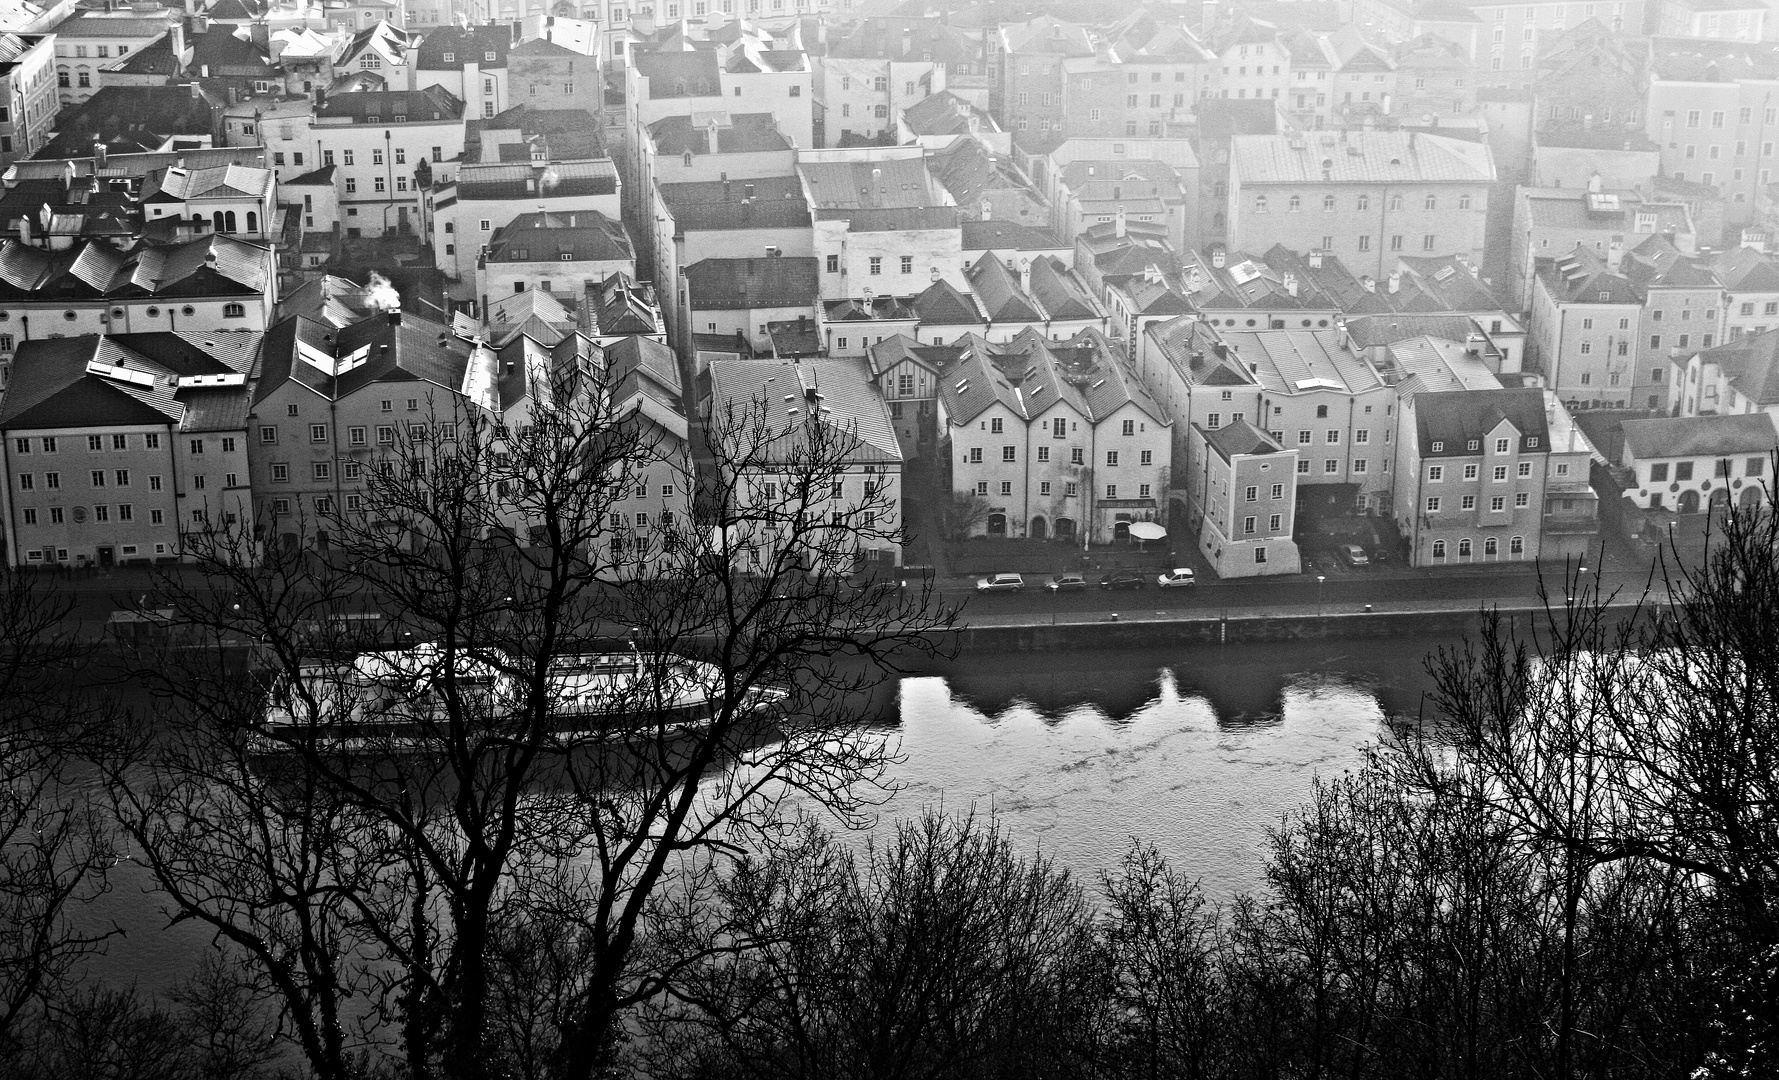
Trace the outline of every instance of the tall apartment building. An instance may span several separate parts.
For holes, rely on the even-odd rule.
[[[24,343],[15,362],[15,384],[0,409],[8,565],[38,567],[159,562],[185,555],[187,533],[242,526],[252,515],[246,435],[250,375],[261,334],[169,332],[46,338]]]
[[[1543,374],[1546,386],[1574,407],[1622,408],[1631,407],[1643,302],[1640,293],[1625,276],[1611,272],[1596,254],[1580,246],[1562,257],[1538,260],[1531,308],[1529,366]]]
[[[1773,80],[1779,77],[1779,45],[1669,38],[1651,40],[1645,120],[1647,136],[1660,146],[1662,174],[1719,188],[1725,200],[1725,221],[1742,225],[1754,219],[1761,192],[1774,178],[1775,147],[1779,142],[1779,103],[1770,99]]]
[[[1211,430],[1194,425],[1190,435],[1198,468],[1185,484],[1201,523],[1197,545],[1221,579],[1301,572],[1301,559],[1293,537],[1296,520],[1296,450],[1287,448],[1269,434],[1242,420]]]
[[[1231,248],[1263,251],[1278,243],[1295,250],[1308,246],[1336,254],[1355,272],[1382,278],[1401,255],[1463,254],[1480,264],[1484,254],[1486,212],[1495,169],[1488,146],[1448,137],[1397,131],[1345,131],[1236,137],[1233,145],[1228,206],[1228,235]]]
[[[1403,491],[1395,501],[1394,518],[1409,547],[1411,566],[1438,566],[1476,562],[1520,561],[1538,558],[1550,439],[1543,392],[1536,388],[1419,393],[1403,398],[1396,452]]]
[[[423,193],[415,173],[422,162],[434,166],[458,158],[464,151],[463,102],[439,86],[419,90],[358,92],[332,95],[317,111],[313,131],[322,166],[337,166],[341,207],[348,236],[405,233],[423,229]]]
[[[60,108],[55,67],[54,39],[47,35],[25,35],[0,32],[0,103],[0,156],[0,167],[31,157],[50,137]]]
[[[1128,535],[1129,523],[1161,518],[1171,470],[1172,422],[1106,338],[1091,329],[1059,343],[1030,330],[999,346],[973,336],[961,342],[970,346],[938,374],[941,452],[949,454],[955,491],[985,500],[987,513],[971,529],[977,535],[1102,542]]]

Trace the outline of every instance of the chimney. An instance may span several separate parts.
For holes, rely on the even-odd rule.
[[[1029,295],[1030,291],[1031,264],[1029,259],[1022,259],[1020,266],[1019,273],[1020,288],[1022,293]]]
[[[1368,293],[1376,293],[1376,282],[1373,277],[1366,275],[1361,278],[1361,283],[1363,287]]]
[[[1226,255],[1225,250],[1220,246],[1212,248],[1212,267],[1218,269],[1224,268],[1226,263]]]
[[[992,202],[986,198],[981,201],[981,207],[980,220],[984,222],[992,221]]]
[[[27,246],[31,244],[31,219],[29,214],[21,214],[19,221],[19,238],[21,243]]]
[[[105,143],[101,140],[95,139],[93,153],[93,161],[95,172],[106,168],[107,150]]]
[[[1323,258],[1323,252],[1320,250],[1310,250],[1308,257],[1309,268],[1318,269],[1322,268]]]
[[[1121,204],[1117,210],[1115,218],[1115,236],[1122,238],[1127,235],[1127,222],[1126,213],[1124,208]]]
[[[719,136],[718,125],[714,118],[708,122],[707,130],[706,153],[713,155],[718,153]]]
[[[402,314],[400,308],[392,308],[386,313],[389,324],[393,327],[401,325]]]
[[[1388,292],[1393,295],[1399,292],[1401,280],[1401,270],[1395,270],[1390,273],[1388,280]]]
[[[740,204],[741,214],[743,221],[751,221],[752,199],[744,198]]]
[[[724,203],[730,200],[730,183],[726,176],[722,181],[722,196]]]
[[[1288,271],[1283,274],[1282,281],[1287,293],[1295,299],[1298,295],[1298,279],[1294,273]]]

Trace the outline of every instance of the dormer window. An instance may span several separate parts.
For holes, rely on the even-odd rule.
[[[404,114],[395,114],[393,120],[397,123],[402,123],[407,121],[407,116]]]
[[[484,54],[484,62],[492,63],[496,61],[497,55],[495,51],[486,51]]]
[[[1467,450],[1473,452],[1478,450],[1480,445],[1479,440],[1473,439],[1467,441]]]
[[[1444,441],[1436,440],[1431,443],[1431,452],[1436,453],[1440,453],[1444,451]]]
[[[455,63],[455,53],[448,51],[443,53],[442,58],[444,63]]]

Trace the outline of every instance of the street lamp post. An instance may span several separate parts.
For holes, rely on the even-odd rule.
[[[1325,579],[1325,575],[1318,575],[1316,579],[1318,583],[1318,617],[1322,616],[1324,612],[1323,597],[1323,586]]]

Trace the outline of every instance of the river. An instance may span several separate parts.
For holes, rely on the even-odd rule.
[[[900,761],[892,772],[896,792],[880,809],[878,830],[929,805],[992,814],[1021,848],[1043,851],[1086,878],[1115,865],[1133,836],[1153,843],[1181,870],[1201,879],[1210,898],[1223,901],[1259,885],[1266,829],[1307,797],[1312,777],[1358,767],[1364,748],[1387,736],[1386,717],[1417,714],[1430,683],[1422,659],[1439,641],[1421,639],[1340,641],[966,658],[931,674],[904,677],[897,688]],[[112,891],[89,914],[123,925],[127,935],[91,964],[91,975],[160,991],[183,976],[209,939],[193,926],[166,928],[142,874],[125,864]]]

